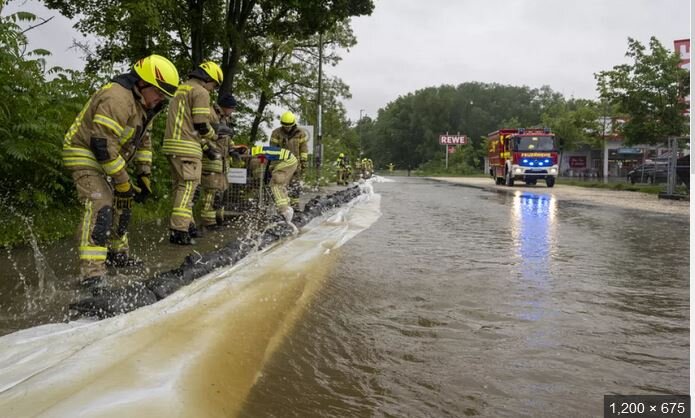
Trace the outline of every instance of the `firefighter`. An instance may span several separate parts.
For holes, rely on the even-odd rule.
[[[357,158],[355,161],[355,166],[353,174],[353,181],[358,182],[362,175],[362,166],[361,159]]]
[[[361,160],[362,170],[362,177],[365,179],[369,178],[371,174],[368,169],[368,161],[366,157]]]
[[[173,208],[169,223],[170,235],[169,239],[171,243],[182,245],[192,245],[191,237],[200,236],[193,220],[193,207],[198,195],[202,172],[202,158],[204,154],[211,161],[222,160],[222,154],[215,144],[216,134],[211,124],[210,99],[210,92],[222,84],[223,78],[222,69],[215,63],[207,60],[189,73],[189,79],[180,85],[170,103],[162,151],[167,157],[170,163],[173,183]]]
[[[369,158],[367,158],[366,163],[368,174],[368,178],[371,177],[374,171],[373,161]]]
[[[260,158],[263,165],[265,159],[269,161],[269,168],[271,175],[270,188],[278,211],[283,217],[287,223],[291,223],[294,214],[294,210],[291,206],[287,188],[297,168],[298,164],[297,158],[287,149],[271,146],[254,146],[251,150],[251,156]]]
[[[149,131],[152,119],[162,110],[168,97],[173,96],[179,83],[179,75],[174,65],[167,59],[158,55],[151,55],[137,61],[130,72],[118,76],[94,93],[78,115],[64,137],[62,158],[65,166],[71,173],[83,211],[81,221],[78,228],[80,269],[80,284],[85,285],[101,284],[105,276],[107,258],[115,267],[130,264],[127,230],[133,201],[143,202],[152,191],[151,176],[152,155]],[[137,180],[133,181],[126,170],[130,161],[134,163]]]
[[[299,164],[292,177],[289,184],[289,192],[290,204],[295,210],[299,210],[299,198],[301,194],[301,183],[302,177],[307,168],[308,154],[308,137],[306,132],[302,129],[297,127],[295,115],[289,111],[285,111],[281,116],[280,120],[282,126],[273,130],[271,134],[270,145],[282,148],[288,149],[295,157],[299,157]]]
[[[349,158],[346,158],[347,164],[346,162],[344,179],[345,181],[345,185],[348,185],[351,178],[352,178],[353,174],[352,166],[351,166]]]
[[[336,167],[336,184],[339,185],[343,185],[343,184],[347,185],[346,172],[346,168],[347,164],[346,161],[345,154],[341,152],[338,157],[335,163]]]
[[[218,134],[215,144],[221,155],[221,159],[212,160],[204,154],[202,162],[202,176],[201,183],[203,190],[203,207],[201,214],[203,227],[209,230],[213,230],[227,225],[224,219],[224,210],[223,195],[228,186],[226,177],[229,153],[232,145],[232,131],[229,126],[231,114],[235,111],[237,103],[232,93],[220,93],[217,103],[212,106],[211,113],[212,125]]]
[[[393,163],[389,163],[388,165],[388,169],[390,173],[393,173],[395,165]]]

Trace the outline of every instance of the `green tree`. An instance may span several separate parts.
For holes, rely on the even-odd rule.
[[[689,92],[689,72],[678,66],[680,59],[677,53],[668,50],[653,36],[649,43],[649,50],[635,39],[628,38],[628,49],[625,56],[632,59],[632,63],[613,66],[613,70],[601,71],[595,75],[601,97],[618,106],[620,111],[628,117],[620,129],[626,138],[626,144],[653,144],[662,143],[669,137],[679,137],[688,132],[688,120],[685,114],[688,106],[683,99]]]
[[[67,71],[60,68],[45,69],[45,57],[51,53],[45,50],[27,50],[28,44],[20,23],[30,24],[38,20],[35,15],[24,11],[0,18],[0,44],[4,45],[0,50],[0,85],[4,98],[0,105],[0,170],[7,180],[0,183],[0,194],[7,197],[12,203],[21,207],[44,207],[51,204],[65,203],[71,199],[72,188],[69,179],[63,171],[61,155],[63,134],[85,101],[89,91],[94,84],[94,80],[76,71]]]
[[[426,88],[400,97],[379,110],[377,119],[369,124],[358,124],[355,130],[360,137],[361,145],[367,154],[372,156],[377,167],[392,162],[400,167],[413,169],[431,160],[443,162],[443,148],[438,142],[438,135],[446,132],[466,134],[470,139],[470,144],[460,149],[464,169],[481,169],[487,150],[485,139],[488,133],[503,127],[503,121],[513,121],[519,127],[528,127],[540,125],[543,108],[558,100],[559,95],[546,86],[538,89],[471,82],[455,86],[447,85]]]
[[[600,140],[602,132],[598,107],[596,103],[590,100],[582,99],[572,99],[568,101],[558,101],[554,103],[548,108],[544,110],[542,117],[543,125],[550,128],[555,134],[559,142],[560,161],[562,161],[562,154],[567,151],[571,151],[583,147],[590,147],[595,148],[600,146]]]

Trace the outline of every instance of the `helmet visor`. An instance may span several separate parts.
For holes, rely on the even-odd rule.
[[[161,90],[168,96],[173,97],[178,87],[178,86],[173,85],[165,82],[161,80],[158,80],[158,84],[157,87]]]

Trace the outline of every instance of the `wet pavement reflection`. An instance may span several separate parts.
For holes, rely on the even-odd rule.
[[[309,417],[360,416],[601,416],[603,394],[688,393],[689,341],[689,221],[687,217],[612,207],[590,206],[578,201],[557,199],[542,191],[496,192],[413,178],[397,178],[395,182],[377,184],[374,190],[382,195],[382,217],[376,224],[350,241],[335,254],[335,267],[304,318],[267,365],[247,401],[241,416]]]

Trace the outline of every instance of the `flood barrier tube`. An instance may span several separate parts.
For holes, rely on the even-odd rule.
[[[180,267],[164,272],[158,273],[149,279],[135,280],[125,286],[105,288],[94,288],[91,295],[69,305],[75,319],[80,317],[105,318],[129,312],[144,306],[152,304],[172,294],[177,290],[199,278],[221,267],[234,265],[253,251],[263,249],[280,240],[293,235],[293,229],[285,223],[276,221],[262,227],[260,232],[249,233],[247,237],[233,239],[220,249],[203,254],[191,254],[186,257]],[[303,211],[295,213],[293,222],[297,228],[301,228],[327,211],[351,201],[362,193],[360,186],[354,186],[326,196],[317,195],[306,204]]]

